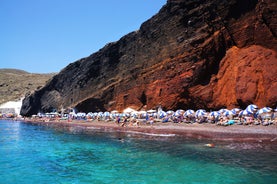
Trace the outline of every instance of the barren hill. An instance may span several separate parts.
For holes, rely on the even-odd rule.
[[[4,103],[8,101],[12,101],[17,100],[23,97],[27,94],[33,92],[37,90],[46,84],[46,80],[47,81],[55,74],[34,74],[26,72],[26,71],[14,69],[0,69],[0,104]]]

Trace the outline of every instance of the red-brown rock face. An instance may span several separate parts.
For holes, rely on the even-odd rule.
[[[230,108],[237,106],[242,108],[251,103],[261,106],[270,106],[275,107],[277,103],[277,76],[276,71],[277,61],[276,57],[277,47],[277,19],[276,15],[277,3],[273,0],[231,0],[227,1],[219,0],[204,1],[200,0],[171,0],[161,9],[159,13],[141,25],[140,29],[125,36],[116,42],[108,44],[97,52],[86,58],[81,59],[69,65],[58,74],[42,89],[25,98],[21,112],[22,115],[30,115],[42,111],[72,107],[85,112],[102,110],[121,110],[127,107],[138,109],[143,107],[149,109],[161,105],[164,109],[193,108],[204,108],[208,109],[225,107]]]
[[[191,88],[190,91],[194,91],[196,95],[201,94],[201,99],[211,99],[210,102],[206,102],[208,108],[218,107],[228,107],[230,108],[240,106],[244,107],[247,104],[254,103],[261,107],[271,104],[276,104],[277,94],[277,80],[276,82],[277,61],[276,52],[270,49],[269,49],[254,45],[244,48],[233,47],[227,51],[226,56],[221,60],[218,73],[212,76],[210,83],[207,85],[197,85]],[[211,92],[202,94],[201,91],[206,91]]]

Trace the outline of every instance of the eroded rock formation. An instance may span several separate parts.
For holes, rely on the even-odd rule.
[[[97,52],[87,57],[70,64],[58,74],[44,87],[24,99],[21,114],[29,116],[40,111],[50,111],[54,108],[58,109],[70,107],[75,107],[80,111],[88,112],[90,111],[121,110],[127,107],[132,107],[136,109],[146,108],[147,109],[154,108],[160,105],[165,109],[177,109],[198,108],[215,109],[224,107],[231,108],[236,106],[243,108],[252,102],[260,106],[276,106],[277,92],[277,59],[276,55],[277,49],[277,19],[276,15],[277,3],[273,0],[211,0],[207,1],[201,0],[168,0],[167,4],[154,16],[142,24],[139,30],[128,34],[117,41],[108,44]]]

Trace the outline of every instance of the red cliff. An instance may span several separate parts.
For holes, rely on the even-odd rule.
[[[239,107],[243,108],[252,103],[262,106],[276,107],[277,63],[276,55],[277,49],[277,2],[273,0],[232,0],[228,1],[218,0],[205,1],[201,0],[170,0],[158,13],[141,25],[139,30],[128,34],[116,42],[110,43],[90,56],[79,60],[67,66],[41,89],[28,96],[24,100],[21,112],[22,115],[31,115],[41,111],[50,111],[54,108],[58,110],[62,108],[75,107],[81,111],[87,112],[91,111],[120,110],[130,107],[138,109],[145,108],[150,109],[160,105],[165,109],[173,109],[202,108],[211,109]]]

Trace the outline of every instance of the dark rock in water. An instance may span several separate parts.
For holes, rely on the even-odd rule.
[[[77,110],[87,112],[91,111],[120,110],[130,107],[137,109],[144,108],[148,109],[161,106],[165,109],[192,108],[218,108],[239,106],[243,108],[252,103],[262,106],[276,106],[277,92],[277,61],[276,57],[277,45],[276,34],[277,36],[276,1],[272,0],[212,0],[208,1],[198,0],[168,0],[167,4],[154,16],[142,24],[139,30],[128,34],[117,41],[108,44],[97,52],[87,57],[70,64],[58,74],[42,88],[24,99],[21,114],[27,116],[35,114],[39,111],[50,111],[63,108],[76,107]]]

